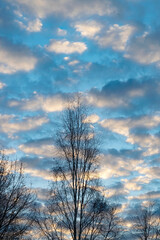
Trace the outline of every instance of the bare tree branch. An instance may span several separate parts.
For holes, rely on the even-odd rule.
[[[24,181],[22,169],[22,166],[18,167],[19,166],[15,163],[8,162],[4,154],[1,152],[0,167],[0,240],[6,239],[4,240],[11,239],[17,239],[25,234],[30,227],[32,222],[31,215],[31,209],[33,201],[33,197],[31,193],[28,188],[24,185]]]

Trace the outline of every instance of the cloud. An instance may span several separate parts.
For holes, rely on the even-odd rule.
[[[90,123],[95,123],[99,121],[99,116],[95,114],[93,114],[89,116],[85,119],[85,122]]]
[[[15,154],[16,153],[16,149],[10,148],[6,148],[8,149],[3,149],[5,155]]]
[[[69,66],[73,66],[79,63],[79,61],[78,60],[74,60],[68,63]]]
[[[127,137],[129,137],[131,129],[136,128],[144,128],[151,129],[160,125],[160,116],[156,115],[151,116],[147,115],[148,116],[143,116],[136,118],[124,118],[110,119],[106,119],[100,122],[101,126],[102,126],[105,128],[107,128],[116,133],[121,134]]]
[[[58,152],[56,148],[52,143],[52,139],[40,139],[32,141],[19,145],[19,150],[26,154],[20,159],[20,161],[23,165],[24,171],[24,173],[30,174],[31,176],[43,178],[45,180],[54,180],[53,174],[52,173],[52,169],[54,165],[54,159],[52,158],[56,158],[58,156]]]
[[[157,167],[146,167],[148,166],[141,168],[139,169],[139,173],[144,175],[151,179],[156,179],[154,178],[160,179],[160,167],[156,166]]]
[[[136,171],[139,169],[139,164],[140,166],[143,162],[142,160],[128,159],[122,158],[118,156],[114,156],[110,154],[105,154],[107,155],[102,154],[100,157],[101,164],[99,172],[99,174],[102,179],[106,179],[114,177],[116,178],[121,177],[126,177],[130,175],[133,171],[133,170]]]
[[[85,16],[96,15],[100,15],[100,16],[113,14],[117,12],[118,9],[112,3],[112,1],[106,0],[100,0],[102,1],[96,0],[88,0],[84,1],[74,0],[58,0],[60,1],[52,0],[44,0],[46,1],[40,0],[15,0],[14,5],[16,1],[18,8],[22,8],[24,11],[28,12],[28,10],[35,15],[40,18],[44,18],[50,15],[55,15],[72,18],[77,17],[81,15]],[[13,1],[9,0],[7,0],[11,2]]]
[[[132,179],[128,180],[130,179],[126,179],[122,180],[124,181],[124,188],[128,190],[129,191],[138,191],[142,189],[142,186],[140,186],[140,183],[136,181],[136,177],[134,180],[134,178]]]
[[[30,21],[29,20],[27,24],[25,24],[21,21],[17,20],[15,20],[22,29],[24,29],[29,32],[40,32],[42,28],[43,25],[40,19],[37,18],[37,19]],[[27,19],[22,19],[25,20]]]
[[[138,184],[142,186],[149,183],[150,182],[150,178],[148,178],[148,177],[144,175],[140,175],[140,176],[130,179],[122,179],[122,181],[127,182],[133,182]],[[142,166],[141,167],[145,166],[146,167],[145,165],[140,165]],[[140,166],[138,167],[139,169],[140,167]]]
[[[110,82],[103,87],[101,91],[96,88],[92,88],[88,94],[87,99],[88,102],[98,107],[103,107],[116,108],[121,106],[125,107],[129,107],[132,100],[141,97],[143,97],[145,92],[145,88],[146,87],[142,88],[142,83],[136,80],[131,79],[127,81],[126,82],[118,81],[119,80]]]
[[[49,199],[50,197],[50,191],[48,189],[44,188],[37,188],[35,189],[34,187],[34,189],[36,192],[37,198],[41,200],[45,200],[45,201]]]
[[[19,145],[18,149],[24,153],[25,157],[23,156],[20,160],[24,167],[24,171],[32,176],[40,177],[44,179],[49,180],[53,179],[53,177],[51,173],[51,168],[52,170],[54,162],[53,158],[55,158],[59,156],[58,154],[59,152],[55,146],[53,144],[53,139],[51,138],[41,138],[43,139],[32,140],[23,144]]]
[[[82,42],[70,42],[64,39],[65,40],[56,40],[52,39],[51,41],[50,39],[50,43],[47,47],[46,45],[46,49],[50,52],[54,52],[60,54],[69,54],[78,53],[80,54],[84,52],[87,48],[86,44]]]
[[[56,95],[46,97],[41,95],[36,95],[32,100],[31,98],[26,100],[20,101],[14,101],[14,100],[9,102],[9,106],[12,107],[19,107],[23,110],[32,111],[42,110],[46,112],[50,112],[61,111],[65,109],[67,105],[66,104],[68,99],[67,95],[63,94],[54,94]]]
[[[116,109],[117,111],[131,113],[138,112],[142,112],[147,114],[147,105],[151,110],[151,108],[156,110],[159,105],[160,97],[160,85],[159,80],[154,79],[148,80],[150,79],[140,80],[131,79],[125,82],[121,81],[112,81],[107,84],[100,90],[96,88],[92,88],[88,93],[84,95],[84,99],[85,103],[101,108]],[[24,99],[22,101],[12,100],[7,104],[11,107],[17,107],[23,110],[33,111],[42,110],[46,112],[50,112],[61,111],[66,108],[66,103],[68,99],[71,94],[57,93],[58,94],[47,96],[35,94],[34,98]]]
[[[130,191],[137,191],[141,190],[142,187],[137,184],[138,183],[132,182],[128,182],[124,184],[125,189],[129,190]]]
[[[0,73],[7,74],[11,74],[15,73],[19,71],[23,71],[27,72],[33,70],[37,62],[37,60],[26,47],[22,45],[14,44],[2,38],[0,38]]]
[[[5,83],[1,82],[0,83],[0,89],[4,88],[6,85]]]
[[[110,148],[112,149],[108,149],[108,153],[112,155],[117,157],[117,156],[123,158],[135,159],[137,160],[141,158],[142,156],[142,151],[141,151],[137,149],[123,149],[123,148],[119,150],[118,150],[114,148]]]
[[[57,151],[56,147],[52,144],[53,145],[49,144],[40,143],[36,142],[38,143],[33,143],[23,144],[19,146],[19,149],[25,153],[28,154],[33,154],[39,156],[52,157],[52,158],[56,155]]]
[[[65,59],[63,60],[68,61],[70,58],[68,56],[63,58]]]
[[[60,36],[65,36],[67,33],[67,31],[63,29],[59,28],[57,30],[57,34]]]
[[[75,27],[76,31],[80,32],[83,37],[93,38],[96,34],[100,32],[103,26],[99,23],[93,20],[87,20],[89,21],[82,22],[75,24]]]
[[[126,45],[128,40],[135,31],[135,27],[131,25],[127,24],[122,26],[117,25],[119,24],[114,24],[114,25],[109,27],[109,28],[103,36],[97,38],[98,44],[102,47],[111,47],[115,50],[120,51],[124,51],[126,47]]]
[[[45,117],[31,117],[25,118],[21,121],[17,121],[16,117],[13,115],[0,115],[0,131],[1,131],[7,134],[11,134],[11,135],[17,132],[22,131],[28,131],[36,128],[43,125],[43,124],[48,122],[48,119]]]
[[[126,106],[129,104],[122,98],[125,96],[123,96],[120,98],[113,93],[110,99],[109,95],[104,96],[103,94],[101,96],[101,91],[97,90],[99,89],[93,88],[95,89],[92,89],[89,93],[87,97],[87,102],[90,104],[94,105],[98,107],[104,107],[115,108],[121,106]],[[103,93],[103,89],[102,92]]]
[[[128,196],[128,190],[124,189],[124,188],[123,184],[119,183],[121,184],[116,188],[112,187],[114,188],[107,188],[107,190],[103,189],[101,190],[103,195],[104,196],[109,200],[113,201],[114,203],[114,200],[121,199],[123,199],[124,200],[126,196],[127,194]],[[119,212],[122,212],[124,210],[125,206],[122,208],[121,209],[122,205],[119,210]]]
[[[127,155],[122,157],[117,155],[117,156],[107,153],[109,154],[102,154],[100,157],[100,161],[101,163],[99,171],[99,176],[103,179],[111,179],[108,181],[113,181],[113,178],[119,178],[120,176],[121,181],[117,188],[115,189],[120,189],[121,191],[125,190],[125,195],[126,193],[129,195],[128,198],[129,200],[131,198],[130,193],[132,191],[138,191],[137,195],[139,191],[143,192],[145,186],[149,184],[152,180],[160,178],[160,168],[158,167],[154,167],[147,165],[149,164],[144,162],[146,161],[140,159],[138,160],[130,158],[127,157]],[[110,192],[115,192],[116,194],[116,191],[112,191]]]
[[[159,154],[160,152],[159,146],[160,144],[160,137],[155,135],[149,134],[135,135],[137,134],[132,134],[127,138],[127,142],[131,143],[132,144],[137,144],[142,148],[144,148],[144,152],[143,154],[144,156],[148,156],[156,154]]]
[[[124,56],[127,58],[134,59],[132,60],[139,62],[137,63],[146,64],[159,63],[160,61],[160,41],[159,43],[160,33],[158,32],[154,33],[148,33],[143,35],[139,37],[133,38],[129,45],[128,45],[126,49],[126,53]]]
[[[141,79],[130,79],[126,81],[112,81],[103,86],[101,90],[97,88],[92,88],[88,93],[86,97],[86,102],[100,108],[116,109],[116,111],[134,115],[135,113],[137,116],[137,113],[141,115],[143,111],[143,113],[150,114],[151,110],[156,112],[159,108],[160,96],[160,83],[159,79],[146,77]]]
[[[26,30],[30,32],[40,32],[42,28],[43,25],[42,24],[40,20],[41,19],[36,19],[34,20],[29,22],[27,27]]]
[[[34,177],[38,177],[43,179],[46,180],[53,180],[53,177],[50,170],[43,170],[35,169],[27,167],[24,167],[23,171],[25,172],[23,173],[29,174]]]
[[[45,158],[37,157],[24,157],[20,159],[20,161],[23,165],[23,170],[25,174],[29,174],[34,177],[38,177],[43,179],[46,180],[53,181],[55,180],[54,176],[52,172],[54,161],[53,163],[53,159],[49,159],[49,160]],[[60,176],[58,179],[59,180],[61,180]],[[39,187],[39,182],[38,185]]]
[[[148,130],[151,130],[159,126],[160,126],[160,117],[159,115],[155,115],[151,116],[147,115],[149,116],[143,116],[135,118],[124,118],[110,119],[106,119],[100,122],[101,126],[105,128],[107,128],[111,131],[122,135],[126,137],[126,142],[133,144],[138,144],[140,147],[142,151],[143,148],[143,156],[149,156],[151,155],[160,153],[159,144],[160,146],[160,137],[157,135],[155,135],[147,133]],[[143,130],[141,133],[141,129]]]
[[[160,191],[153,191],[143,194],[141,194],[135,198],[139,199],[144,200],[159,199],[160,197]],[[134,197],[131,197],[132,200]]]

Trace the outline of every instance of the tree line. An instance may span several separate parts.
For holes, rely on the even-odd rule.
[[[150,201],[147,205],[143,206],[131,216],[128,217],[131,227],[127,228],[125,225],[126,221],[120,213],[120,204],[116,204],[106,198],[101,190],[101,183],[97,173],[99,162],[99,144],[93,127],[88,120],[88,112],[86,106],[81,103],[79,96],[76,100],[69,103],[62,117],[61,125],[58,129],[55,142],[58,150],[58,155],[54,162],[52,170],[53,178],[49,191],[49,199],[44,203],[38,203],[34,193],[25,185],[24,181],[23,168],[16,163],[8,161],[3,153],[1,154],[0,167],[0,240],[37,239],[33,237],[29,237],[31,232],[37,232],[39,235],[38,239],[57,240],[100,240],[139,239],[143,240],[160,239],[160,210],[157,203]]]

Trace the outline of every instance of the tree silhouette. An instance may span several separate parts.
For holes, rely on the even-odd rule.
[[[22,166],[18,167],[18,163],[12,163],[6,159],[5,155],[1,152],[0,167],[0,240],[22,239],[22,237],[29,229],[31,225],[32,221],[29,215],[31,216],[31,209],[33,201],[33,198],[31,193],[25,185],[22,170]]]
[[[110,205],[102,194],[100,188],[99,178],[97,174],[99,150],[98,149],[99,143],[95,134],[94,129],[89,120],[88,111],[86,107],[82,102],[80,97],[78,95],[74,100],[69,102],[67,107],[62,116],[62,120],[61,125],[57,132],[56,139],[56,144],[58,155],[54,162],[54,166],[52,170],[53,174],[53,182],[50,191],[50,197],[45,206],[36,209],[36,217],[35,221],[42,235],[49,240],[62,240],[66,239],[77,240],[101,240],[118,239],[119,229],[118,224],[117,207]]]
[[[94,128],[86,120],[88,116],[88,112],[86,108],[82,103],[80,97],[78,97],[69,103],[67,108],[64,112],[61,126],[58,130],[56,140],[56,145],[58,153],[58,157],[54,163],[53,174],[54,181],[51,188],[51,196],[47,204],[45,213],[41,212],[39,220],[37,217],[37,222],[42,231],[46,230],[44,234],[48,239],[59,239],[57,240],[66,239],[78,240],[87,239],[93,239],[92,234],[95,228],[95,217],[98,217],[100,211],[91,211],[91,210],[101,196],[99,189],[99,180],[96,175],[96,170],[98,166],[98,142],[95,137]],[[50,236],[48,236],[48,232]]]
[[[158,207],[158,205],[154,202],[149,201],[143,206],[139,209],[135,215],[132,220],[133,222],[132,230],[134,238],[134,239],[147,240],[156,240],[160,239],[160,213]]]
[[[97,239],[106,240],[116,240],[121,239],[123,232],[124,234],[124,230],[122,227],[122,221],[119,216],[118,213],[118,205],[108,204],[104,209],[102,212],[102,220],[101,222],[99,238],[96,239],[99,240]]]

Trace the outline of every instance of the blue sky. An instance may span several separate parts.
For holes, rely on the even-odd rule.
[[[35,188],[46,187],[47,182],[50,178],[49,171],[52,165],[52,159],[56,151],[54,144],[54,134],[59,122],[59,118],[68,98],[81,91],[85,103],[92,108],[91,123],[95,124],[98,135],[102,138],[100,175],[109,190],[105,193],[110,197],[118,197],[126,204],[145,200],[149,192],[151,198],[159,198],[160,192],[158,187],[160,182],[160,86],[159,76],[160,72],[160,28],[159,24],[160,12],[160,2],[156,0],[78,0],[13,0],[1,0],[0,11],[0,122],[1,146],[11,159],[17,159],[24,163],[25,172]]]

